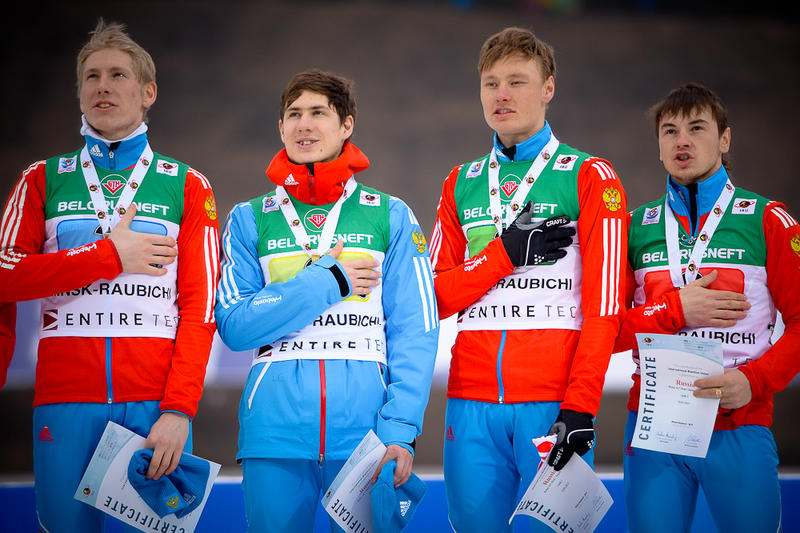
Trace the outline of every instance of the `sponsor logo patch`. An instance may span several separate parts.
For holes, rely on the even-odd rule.
[[[603,190],[602,197],[604,203],[608,210],[614,212],[618,211],[621,207],[621,195],[618,190],[612,187],[608,187]]]
[[[364,190],[360,191],[360,199],[359,203],[362,205],[371,206],[380,206],[380,195],[371,193]]]
[[[731,213],[734,214],[754,214],[757,202],[757,199],[746,199],[736,198],[733,202]]]
[[[445,435],[445,439],[447,440],[454,441],[455,437],[451,425],[448,425]]]
[[[156,169],[157,173],[168,175],[173,177],[178,175],[178,164],[162,160],[157,161]]]
[[[298,185],[298,183],[292,174],[289,174],[287,178],[285,180],[284,185],[287,186]]]
[[[510,174],[505,177],[503,182],[500,187],[506,197],[510,198],[514,194],[518,187],[521,181],[519,177],[512,174]]]
[[[466,178],[472,178],[476,177],[481,174],[481,172],[485,163],[485,159],[483,160],[472,163],[468,170],[466,174]]]
[[[327,219],[328,212],[320,208],[316,208],[309,211],[304,218],[304,225],[308,231],[319,232]]]
[[[50,441],[50,442],[54,441],[54,439],[51,434],[48,426],[44,426],[40,432],[38,436],[38,440],[43,441]]]
[[[574,166],[575,162],[579,157],[576,155],[558,155],[555,159],[553,166],[553,170],[566,171],[572,170]]]
[[[59,161],[57,173],[59,174],[67,172],[74,172],[76,169],[77,157],[72,157],[70,158],[60,158]]]
[[[275,197],[269,196],[262,199],[262,213],[266,213],[277,210],[279,207],[275,200]]]
[[[103,155],[101,150],[98,144],[96,144],[92,146],[92,147],[89,151],[90,155],[94,156],[95,157],[102,157]]]
[[[655,206],[655,207],[647,209],[645,211],[642,222],[642,225],[654,224],[660,222],[661,210],[662,206]]]
[[[103,179],[101,185],[112,195],[116,195],[125,185],[127,181],[123,176],[116,174],[112,174]]]

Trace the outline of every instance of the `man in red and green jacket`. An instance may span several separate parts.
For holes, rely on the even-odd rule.
[[[42,313],[35,386],[33,444],[37,515],[43,532],[101,532],[105,514],[73,498],[84,471],[108,421],[113,421],[147,437],[147,446],[155,449],[147,476],[156,479],[175,470],[183,450],[191,450],[191,420],[197,410],[215,326],[213,312],[218,266],[218,224],[214,198],[208,179],[184,164],[152,151],[147,140],[145,114],[156,98],[155,69],[151,56],[128,36],[123,26],[100,22],[78,56],[77,73],[85,146],[80,150],[34,163],[23,172],[6,205],[0,226],[0,301],[1,339],[0,385],[4,383],[13,348],[15,302],[40,298]]]

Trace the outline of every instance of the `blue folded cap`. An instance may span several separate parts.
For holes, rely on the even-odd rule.
[[[373,528],[374,533],[394,533],[402,531],[409,523],[415,512],[427,489],[424,482],[412,473],[407,482],[397,487],[394,486],[394,472],[396,468],[396,461],[389,461],[382,468],[378,479],[373,487],[371,495]]]
[[[178,466],[172,474],[162,476],[157,480],[145,478],[153,453],[153,449],[143,449],[135,452],[131,458],[128,468],[128,479],[145,503],[162,518],[168,514],[175,513],[177,518],[181,518],[196,509],[203,500],[210,471],[209,462],[183,452]]]

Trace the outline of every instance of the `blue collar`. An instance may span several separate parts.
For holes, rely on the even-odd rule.
[[[513,161],[525,161],[535,159],[550,139],[551,135],[551,128],[546,120],[545,124],[541,130],[528,139],[516,145],[516,152],[513,157]],[[496,132],[494,135],[494,149],[497,157],[500,162],[508,162],[512,160],[502,152],[504,147],[500,142]]]
[[[147,143],[147,134],[143,133],[134,137],[125,140],[112,142],[99,139],[89,134],[84,135],[90,156],[96,165],[107,170],[123,170],[131,167],[136,164]]]
[[[702,216],[710,212],[713,208],[722,190],[727,182],[728,178],[727,172],[723,166],[708,178],[696,184],[696,190],[695,195],[698,215]],[[690,189],[678,184],[669,175],[668,182],[668,197],[669,205],[677,215],[684,216],[689,216],[690,200]]]

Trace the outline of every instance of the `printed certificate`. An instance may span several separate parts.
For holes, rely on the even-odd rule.
[[[179,519],[172,513],[162,518],[148,506],[128,480],[128,468],[131,458],[136,451],[144,448],[145,438],[113,422],[108,422],[90,462],[74,495],[75,499],[99,509],[129,525],[143,531],[154,532],[192,533],[195,529],[220,468],[219,464],[209,461],[210,468],[202,503],[194,510]]]
[[[534,518],[558,532],[571,531],[577,533],[590,533],[594,531],[613,503],[611,496],[601,481],[589,465],[578,454],[574,454],[560,471],[556,471],[543,460],[536,475],[510,518],[509,523],[518,515],[526,515]]]
[[[373,532],[372,519],[371,491],[374,484],[371,480],[386,452],[386,448],[374,432],[370,430],[348,459],[326,492],[321,502],[326,511],[342,529],[356,533],[369,533]]]
[[[694,383],[697,379],[724,374],[722,344],[715,340],[673,335],[637,334],[640,358],[641,383],[638,412],[634,434],[631,445],[637,447],[654,451],[704,458],[707,452],[720,400],[693,397]]]

